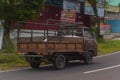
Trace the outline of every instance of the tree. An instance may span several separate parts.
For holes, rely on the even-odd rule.
[[[2,20],[2,24],[4,28],[4,36],[3,41],[4,39],[5,48],[8,49],[11,47],[13,48],[13,45],[10,39],[10,32],[12,29],[13,22],[14,23],[17,21],[24,21],[28,19],[32,19],[38,17],[39,14],[42,9],[45,2],[45,0],[0,0],[0,20]]]
[[[95,15],[95,19],[97,24],[97,37],[100,37],[100,17],[98,15],[97,8],[97,4],[98,0],[87,0],[91,5],[93,9]]]
[[[87,0],[91,5],[93,9],[95,16],[95,20],[97,24],[97,32],[96,30],[97,34],[98,39],[99,38],[103,38],[102,34],[101,36],[100,33],[100,19],[101,19],[98,14],[97,9],[97,4],[99,0]],[[101,2],[103,6],[104,10],[105,8],[106,3],[107,5],[107,1],[111,2],[110,1],[110,0],[105,1],[107,0],[101,0]]]

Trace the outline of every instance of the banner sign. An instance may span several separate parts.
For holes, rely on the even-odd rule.
[[[104,9],[102,8],[97,8],[97,12],[99,17],[104,17]]]
[[[62,11],[61,12],[61,21],[65,21],[69,23],[75,23],[75,19],[76,13],[74,10],[64,10]]]
[[[90,15],[94,15],[94,12],[92,7],[90,7],[86,6],[85,9],[85,14]]]
[[[63,9],[66,10],[75,10],[77,12],[75,13],[80,13],[80,3],[76,1],[72,0],[64,0],[63,3]]]
[[[80,3],[76,1],[72,0],[63,0],[63,10],[61,12],[61,20],[64,21],[71,23],[75,23],[76,13],[80,13]]]
[[[119,7],[108,5],[106,5],[106,9],[105,7],[106,11],[113,12],[119,12]]]
[[[110,25],[108,24],[101,24],[100,27],[100,35],[106,35],[110,34]]]
[[[90,15],[95,15],[92,7],[91,4],[90,5],[87,1],[85,4],[85,14]],[[103,5],[97,4],[97,12],[99,17],[104,17],[104,10]]]

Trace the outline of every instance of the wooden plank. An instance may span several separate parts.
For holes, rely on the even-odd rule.
[[[44,43],[39,43],[38,45],[38,49],[42,49],[45,50],[46,48],[46,44]]]
[[[20,44],[20,48],[18,48],[19,50],[27,52],[25,51],[32,51],[38,53],[36,54],[41,54],[45,55],[49,54],[47,52],[51,53],[56,52],[79,52],[83,51],[83,39],[81,38],[63,38],[65,39],[61,41],[57,40],[45,42],[40,42],[42,41],[36,42],[29,42],[19,43],[18,47]]]
[[[37,44],[31,43],[29,45],[28,43],[28,48],[31,49],[36,49],[37,48],[36,45]]]
[[[56,43],[56,50],[65,50],[66,48],[66,43]]]
[[[22,49],[27,49],[27,44],[19,44],[19,48]]]

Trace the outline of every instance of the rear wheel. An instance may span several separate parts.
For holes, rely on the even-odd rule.
[[[30,66],[34,69],[38,69],[40,65],[40,62],[29,62]]]
[[[53,63],[55,68],[57,69],[61,69],[65,67],[66,65],[66,60],[64,55],[57,55],[54,60]]]
[[[39,57],[33,57],[38,55],[37,54],[32,52],[27,53],[25,56],[27,57],[25,57],[27,62],[29,62],[29,64],[32,68],[36,69],[39,68],[41,62],[41,58]]]
[[[84,63],[87,64],[91,64],[93,61],[93,56],[92,52],[88,52],[85,56],[84,59]]]

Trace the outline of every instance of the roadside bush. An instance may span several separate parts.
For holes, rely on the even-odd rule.
[[[3,53],[7,51],[2,50],[2,52],[0,49],[0,70],[4,70],[15,69],[25,67],[29,66],[28,65],[28,64],[25,60],[25,58],[18,55],[14,53],[12,54],[7,54],[9,53],[5,54],[7,53]]]
[[[0,63],[17,63],[21,62],[19,63],[24,62],[24,58],[17,55],[11,54],[0,54]]]

